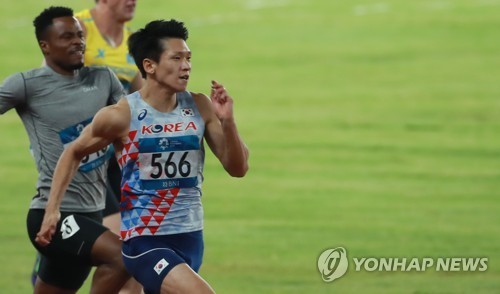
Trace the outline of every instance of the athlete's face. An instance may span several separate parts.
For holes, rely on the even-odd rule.
[[[163,48],[165,49],[161,55],[158,63],[154,63],[154,73],[152,77],[154,79],[159,83],[178,92],[186,90],[191,70],[191,53],[185,41],[181,39],[173,39],[163,40]]]
[[[122,22],[126,22],[132,20],[134,16],[136,4],[138,2],[135,0],[107,0],[107,3],[108,7],[113,13],[116,18],[117,21]]]
[[[44,53],[47,64],[53,68],[57,72],[64,74],[71,74],[73,70],[81,68],[84,63],[84,58],[85,42],[81,26],[75,17],[60,17],[53,19],[53,25],[47,29],[44,40],[40,40],[40,45]]]

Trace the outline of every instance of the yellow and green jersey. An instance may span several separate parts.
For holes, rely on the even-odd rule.
[[[128,26],[125,26],[123,34],[123,40],[119,46],[115,47],[111,46],[103,37],[97,27],[91,14],[89,9],[86,9],[75,14],[76,17],[81,20],[85,27],[87,32],[86,37],[86,48],[84,60],[85,65],[102,65],[107,66],[115,73],[122,84],[126,92],[129,92],[130,86],[132,81],[138,72],[138,70],[132,57],[129,55],[127,43],[128,38],[132,32]]]

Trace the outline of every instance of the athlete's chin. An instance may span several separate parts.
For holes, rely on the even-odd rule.
[[[187,90],[187,84],[183,84],[185,85],[178,85],[175,87],[174,88],[176,92],[183,92]]]
[[[180,83],[179,81],[178,86],[180,89],[180,91],[185,91],[187,88],[188,84],[188,80],[186,79],[180,79]]]
[[[133,10],[129,11],[128,11],[124,13],[123,14],[120,19],[121,22],[126,22],[131,21],[134,17],[135,11]]]
[[[134,17],[134,12],[130,13],[127,15],[126,16],[126,21],[131,21]]]
[[[76,70],[81,69],[84,65],[83,61],[70,65],[70,69],[72,70]]]
[[[170,91],[177,92],[183,92],[187,90],[187,82],[173,81],[174,80],[164,81],[159,80],[158,82],[161,86]]]

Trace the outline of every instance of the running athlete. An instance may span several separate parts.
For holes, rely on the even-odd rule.
[[[127,41],[131,31],[127,24],[134,16],[136,4],[136,0],[96,0],[96,5],[92,8],[75,13],[75,17],[80,21],[86,42],[84,58],[84,65],[89,66],[97,65],[107,66],[116,74],[128,94],[137,90],[142,86],[142,78],[133,60],[128,53]],[[106,203],[103,213],[103,224],[113,232],[119,235],[120,227],[120,220],[119,209],[121,172],[115,158],[111,157],[108,164]],[[140,293],[139,284],[132,282],[126,285],[129,293]],[[31,276],[31,283],[35,284],[39,263],[38,255]]]
[[[142,79],[133,59],[128,52],[127,42],[128,38],[132,32],[127,23],[133,19],[137,0],[96,0],[96,5],[91,9],[86,9],[75,14],[82,26],[87,43],[84,61],[85,65],[104,65],[110,67],[122,83],[126,91],[130,93],[134,92],[140,89],[142,85]]]
[[[54,235],[50,243],[35,242],[36,234],[41,227],[45,209],[50,209],[47,205],[54,170],[59,156],[90,122],[99,109],[116,102],[122,96],[123,88],[113,73],[105,67],[83,67],[83,53],[86,48],[82,30],[71,9],[62,7],[50,7],[35,18],[34,23],[37,40],[44,56],[46,66],[28,71],[10,75],[0,88],[0,113],[4,113],[14,107],[18,113],[28,134],[39,175],[37,185],[38,194],[32,200],[27,220],[28,234],[33,244],[41,254],[41,258],[38,276],[35,286],[35,293],[76,293],[90,273],[92,265],[97,266],[90,291],[97,293],[116,293],[129,278],[120,255],[121,242],[115,235],[101,225],[102,218],[101,211],[104,207],[106,161],[110,155],[107,146],[85,157],[77,168],[76,176],[69,186],[64,199],[57,208],[61,213],[54,216]]]
[[[129,37],[129,49],[145,81],[144,87],[139,91],[129,95],[117,104],[101,110],[79,138],[64,151],[56,168],[49,206],[56,209],[46,210],[44,224],[37,236],[42,240],[50,239],[56,224],[53,220],[58,214],[57,205],[63,199],[64,193],[74,174],[81,159],[113,142],[119,163],[122,168],[121,236],[124,241],[122,251],[127,269],[144,287],[146,293],[213,293],[212,288],[197,273],[202,262],[203,250],[203,211],[201,201],[201,187],[203,179],[204,147],[205,141],[230,176],[243,177],[248,169],[248,150],[238,133],[233,113],[233,100],[221,83],[213,81],[210,98],[203,94],[188,92],[187,87],[191,69],[191,52],[186,43],[188,32],[183,23],[174,20],[166,21],[161,20],[151,22]]]

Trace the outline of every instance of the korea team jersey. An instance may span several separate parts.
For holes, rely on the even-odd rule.
[[[204,154],[203,139],[205,124],[190,93],[186,92],[177,93],[177,106],[173,111],[166,113],[159,112],[144,102],[139,93],[135,92],[126,97],[131,111],[131,119],[129,135],[118,161],[122,169],[122,197],[120,207],[122,221],[121,230],[121,236],[124,241],[137,236],[154,235],[167,235],[197,231],[203,229],[203,211],[201,201],[201,187],[203,179]]]
[[[107,43],[105,39],[103,38],[94,21],[89,9],[74,14],[76,17],[82,21],[86,29],[86,48],[84,58],[85,65],[100,65],[107,66],[115,73],[122,84],[126,92],[128,93],[131,83],[138,72],[138,70],[133,59],[128,52],[127,40],[131,33],[131,30],[126,26],[123,32],[123,40],[119,46],[114,47]]]

